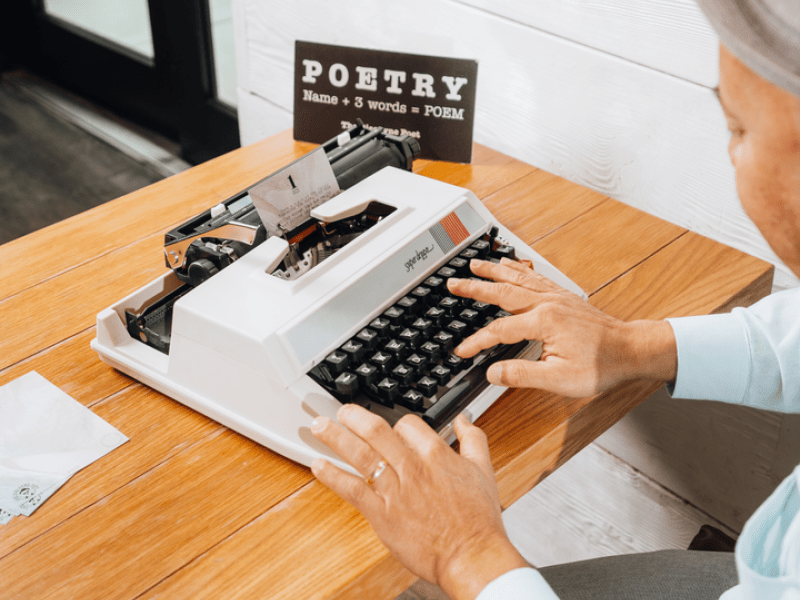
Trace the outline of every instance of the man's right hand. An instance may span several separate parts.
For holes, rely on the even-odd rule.
[[[503,259],[500,264],[474,259],[471,263],[472,272],[490,282],[473,279],[449,279],[448,286],[452,293],[499,306],[513,315],[494,321],[463,341],[454,352],[462,357],[469,357],[498,344],[511,344],[524,340],[542,340],[543,346],[541,360],[507,360],[492,365],[486,374],[490,383],[508,387],[534,387],[571,397],[582,397],[598,394],[622,381],[643,378],[672,381],[677,375],[677,349],[671,326],[665,321],[640,321],[624,322],[608,315],[519,262]]]

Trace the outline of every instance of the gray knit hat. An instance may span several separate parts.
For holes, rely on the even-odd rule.
[[[699,5],[718,34],[723,44],[741,61],[764,78],[800,98],[800,0],[698,0]]]

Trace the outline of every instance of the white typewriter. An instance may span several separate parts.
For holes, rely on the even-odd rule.
[[[506,390],[486,383],[485,370],[493,361],[519,356],[538,358],[536,343],[498,347],[465,361],[451,351],[464,338],[493,319],[508,315],[497,307],[448,295],[445,282],[449,276],[469,277],[469,259],[476,256],[491,260],[506,256],[532,261],[535,270],[585,298],[585,294],[570,280],[499,223],[471,191],[388,166],[313,209],[299,248],[292,238],[273,236],[189,290],[173,269],[97,315],[97,336],[91,344],[104,361],[130,376],[291,459],[307,465],[320,455],[346,468],[343,462],[310,434],[310,422],[319,414],[335,419],[342,402],[357,402],[393,423],[409,411],[421,416],[447,440],[452,440],[452,420],[461,412],[474,421]],[[341,246],[328,256],[320,256],[333,239]],[[157,316],[157,324],[144,324],[145,313]],[[348,236],[348,231],[368,221],[368,227]]]

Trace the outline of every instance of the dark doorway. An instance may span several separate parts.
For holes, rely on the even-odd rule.
[[[240,146],[235,105],[235,95],[221,87],[224,78],[219,75],[220,43],[212,26],[219,18],[219,10],[230,12],[230,0],[6,0],[0,10],[0,52],[10,64],[17,65],[128,118],[170,137],[179,144],[183,158],[196,164]]]

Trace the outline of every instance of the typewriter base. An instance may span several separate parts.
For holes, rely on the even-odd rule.
[[[311,434],[309,426],[312,419],[320,415],[336,420],[336,413],[342,404],[307,376],[285,389],[278,389],[263,376],[219,355],[221,370],[228,369],[224,378],[202,369],[193,369],[188,378],[194,382],[191,387],[179,385],[167,375],[167,356],[130,338],[113,309],[108,309],[98,317],[98,338],[92,341],[92,347],[107,364],[191,408],[294,461],[309,466],[317,457],[323,457],[353,473],[352,468]],[[471,422],[482,415],[508,388],[489,385],[462,411]],[[449,444],[455,440],[451,420],[438,432]],[[538,346],[532,345],[532,352],[538,352]],[[164,285],[157,280],[150,285]],[[108,343],[113,339],[123,343]]]

